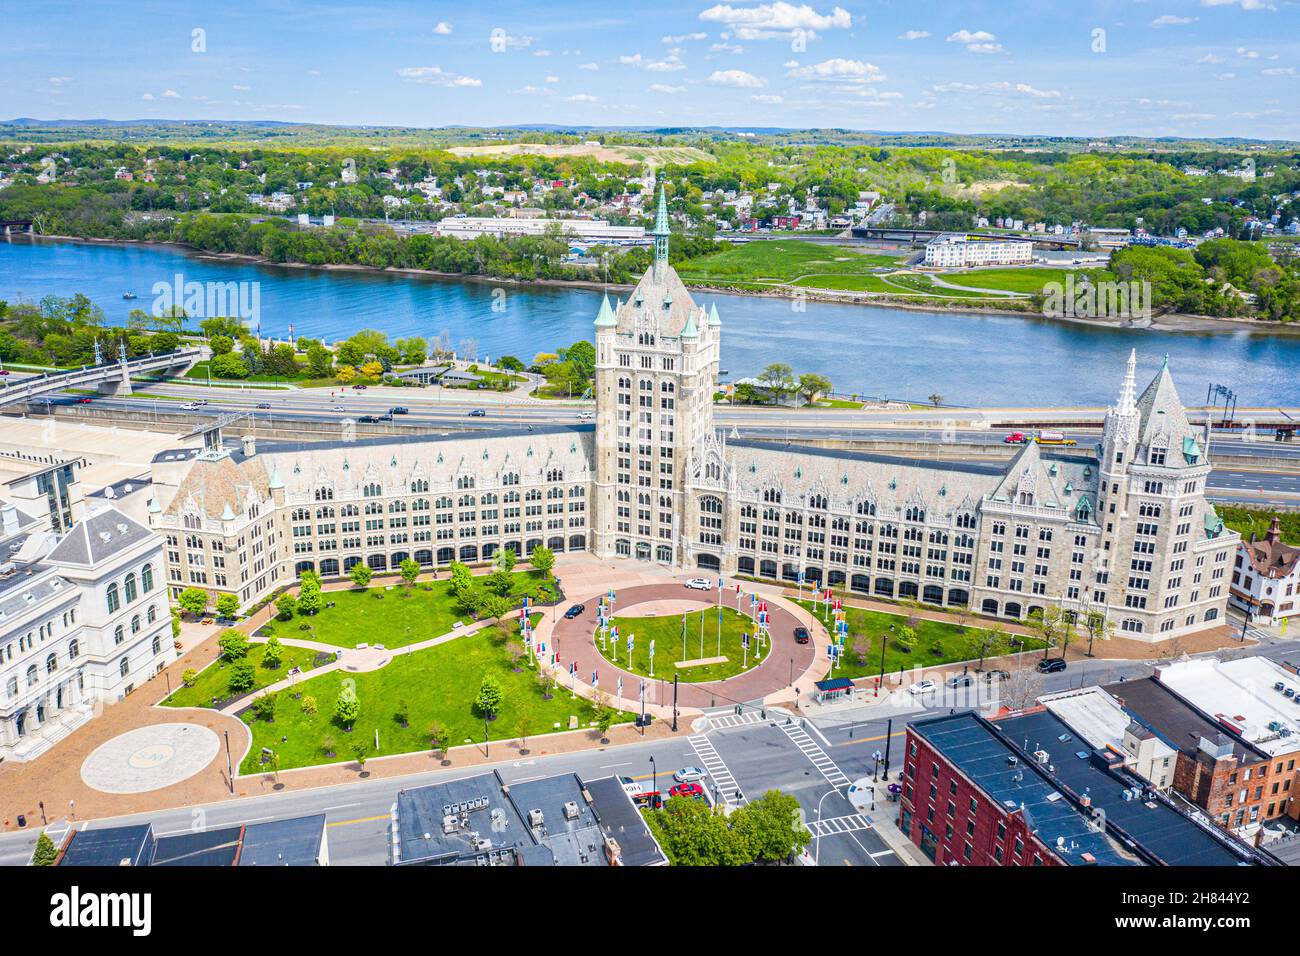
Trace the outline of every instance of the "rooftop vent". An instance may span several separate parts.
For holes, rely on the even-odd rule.
[[[528,811],[528,822],[530,827],[535,828],[539,828],[543,826],[544,822],[544,816],[543,811],[539,808],[535,808]]]
[[[564,804],[564,816],[566,820],[576,820],[580,814],[580,810],[576,801],[569,801]]]

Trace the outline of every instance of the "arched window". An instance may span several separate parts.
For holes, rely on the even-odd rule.
[[[124,656],[120,661],[119,668],[120,676],[125,677],[129,674],[130,667],[128,658]]]
[[[118,586],[115,581],[108,586],[106,594],[107,610],[110,614],[115,613],[120,609],[121,604]]]
[[[141,569],[141,593],[146,594],[151,592],[154,585],[152,564],[145,564]]]
[[[80,652],[79,642],[77,639],[73,639],[69,642],[68,651],[69,660],[74,660],[78,657]]]
[[[27,685],[29,689],[35,686],[39,679],[38,670],[34,663],[27,668],[26,675]]]
[[[370,482],[365,485],[363,489],[363,497],[379,497],[382,493],[382,488],[378,483]]]
[[[124,592],[126,603],[130,604],[138,597],[137,587],[137,581],[134,573],[128,573],[124,580]]]
[[[151,623],[155,622],[157,618],[157,605],[150,605],[147,610],[147,621]]]
[[[140,616],[137,614],[132,616],[131,623],[131,629],[133,634],[139,634],[141,627],[141,623]]]
[[[869,500],[863,500],[858,502],[856,509],[857,514],[863,516],[876,516],[876,507],[875,503]]]
[[[815,509],[826,509],[828,504],[826,497],[820,494],[814,494],[809,497],[808,503],[808,507]]]
[[[412,493],[419,493],[428,492],[429,488],[429,483],[427,479],[421,479],[412,480],[410,488]]]
[[[323,486],[315,489],[313,498],[317,501],[329,501],[334,499],[334,491],[331,487]]]
[[[114,641],[115,645],[120,645],[124,640],[124,630],[121,625],[117,625],[114,630]]]
[[[50,653],[47,657],[45,663],[46,674],[52,674],[56,671],[58,666],[56,654]]]

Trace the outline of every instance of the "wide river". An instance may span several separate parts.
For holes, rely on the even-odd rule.
[[[949,403],[968,405],[1069,405],[1106,403],[1114,399],[1129,349],[1137,348],[1142,379],[1155,372],[1166,352],[1185,403],[1203,403],[1208,382],[1235,389],[1240,405],[1300,405],[1300,337],[1244,333],[1179,333],[1104,329],[1034,318],[915,311],[843,304],[805,303],[798,312],[790,300],[699,294],[696,301],[716,301],[723,323],[723,368],[734,378],[755,374],[771,362],[786,362],[798,372],[818,372],[832,379],[836,391],[922,400],[936,391]],[[513,354],[523,359],[590,336],[601,293],[587,289],[512,285],[361,272],[302,269],[203,259],[172,247],[55,242],[18,237],[0,241],[0,300],[35,301],[48,294],[84,293],[101,306],[113,324],[123,324],[132,308],[151,309],[156,282],[259,282],[261,326],[265,336],[305,335],[334,341],[366,327],[382,330],[393,338],[449,332],[454,346],[475,339],[479,355]],[[138,300],[123,300],[125,291],[137,293]]]

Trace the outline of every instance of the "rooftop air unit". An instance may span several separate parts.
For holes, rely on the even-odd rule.
[[[544,821],[543,811],[539,808],[535,808],[528,811],[528,818],[529,826],[533,828],[542,828]]]
[[[569,801],[564,804],[564,815],[565,819],[570,821],[578,819],[580,812],[578,805],[575,801]]]

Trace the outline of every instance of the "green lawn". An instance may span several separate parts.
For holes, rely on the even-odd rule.
[[[211,707],[213,700],[224,701],[233,697],[228,687],[230,665],[219,659],[198,673],[198,678],[193,687],[180,687],[164,700],[164,705],[179,707]],[[255,643],[250,646],[248,660],[254,664],[256,677],[253,690],[257,690],[286,678],[289,670],[296,666],[305,671],[312,669],[318,652],[307,649],[286,646],[282,647],[281,662],[278,668],[271,668],[263,665],[262,658],[265,647],[264,643]]]
[[[746,671],[741,635],[753,630],[750,618],[724,605],[722,609],[721,656],[719,650],[717,609],[687,614],[685,653],[687,660],[725,656],[726,662],[678,669],[674,663],[683,659],[682,616],[674,614],[657,617],[614,617],[620,633],[619,646],[615,649],[608,637],[602,655],[630,672],[650,677],[649,645],[652,639],[655,643],[655,678],[670,678],[676,673],[682,682],[701,682],[719,680]],[[635,636],[631,666],[627,661],[626,640],[629,635]],[[748,665],[751,669],[756,663],[757,643],[752,643],[748,657]],[[703,641],[701,653],[701,617],[703,617]],[[763,654],[770,650],[770,644],[765,644]],[[600,652],[600,641],[597,635],[596,646]]]
[[[572,698],[567,687],[553,687],[551,700],[545,700],[535,672],[524,663],[516,673],[506,650],[508,642],[494,627],[433,647],[396,657],[380,670],[353,674],[338,669],[299,684],[295,693],[316,699],[317,713],[304,713],[301,700],[286,692],[278,694],[274,722],[259,720],[248,710],[241,715],[252,731],[253,744],[240,769],[243,774],[269,769],[259,761],[263,746],[278,753],[280,769],[353,760],[353,743],[363,741],[368,757],[426,750],[430,747],[429,728],[435,719],[449,728],[451,746],[484,741],[484,720],[473,704],[485,673],[497,676],[505,696],[497,719],[488,723],[491,740],[511,740],[520,737],[520,717],[527,718],[527,736],[567,729],[572,714],[583,728],[596,718],[592,705],[583,698]],[[349,733],[334,718],[334,708],[344,679],[354,680],[361,714]],[[400,701],[409,705],[409,726],[403,727],[396,716]],[[328,757],[323,746],[326,737],[333,737],[335,757]],[[619,712],[615,722],[631,721],[633,715]],[[375,731],[379,730],[380,750],[374,749]]]
[[[830,275],[816,274],[803,276],[794,281],[793,285],[803,288],[820,289],[840,291],[865,292],[887,294],[902,294],[902,290],[892,287],[879,276],[874,274],[854,275]]]
[[[895,264],[895,256],[878,254],[864,254],[847,247],[808,242],[796,239],[760,240],[733,246],[729,249],[678,263],[676,268],[683,281],[703,283],[741,283],[757,281],[777,283],[787,283],[806,275],[862,275],[878,268]]]
[[[928,275],[909,273],[893,273],[883,278],[886,284],[894,287],[896,291],[906,293],[910,292],[945,298],[989,298],[988,296],[977,292],[966,290],[945,288],[934,284]]]
[[[324,592],[325,601],[336,604],[309,618],[296,615],[289,621],[271,620],[257,632],[259,637],[298,638],[348,648],[356,647],[359,643],[380,644],[392,649],[450,633],[456,621],[472,624],[472,618],[462,610],[451,592],[449,577],[442,580],[418,583],[408,591],[404,585]],[[510,597],[519,605],[525,594],[537,599],[541,585],[554,588],[554,580],[533,572],[514,572]],[[475,576],[475,585],[485,591],[484,576]]]
[[[994,289],[1027,294],[1042,293],[1047,282],[1055,282],[1064,285],[1067,274],[1074,272],[1076,285],[1086,276],[1095,277],[1104,270],[1075,270],[1060,268],[1005,268],[941,274],[940,279],[951,284],[974,288]]]
[[[908,654],[892,639],[886,643],[884,668],[887,673],[910,669],[917,666],[928,667],[956,661],[979,658],[978,635],[981,628],[969,627],[962,633],[953,623],[920,619],[916,625],[917,641]],[[847,612],[849,631],[842,664],[836,667],[834,675],[853,678],[875,676],[880,673],[881,634],[888,634],[890,625],[894,625],[896,631],[906,623],[906,616],[848,607]],[[1013,648],[1007,639],[1002,639],[986,652],[986,658],[999,656],[1020,648]],[[1024,649],[1042,649],[1043,641],[1024,636]],[[866,661],[860,663],[854,650],[857,638],[863,641]],[[796,601],[807,610],[814,610],[812,601]]]

